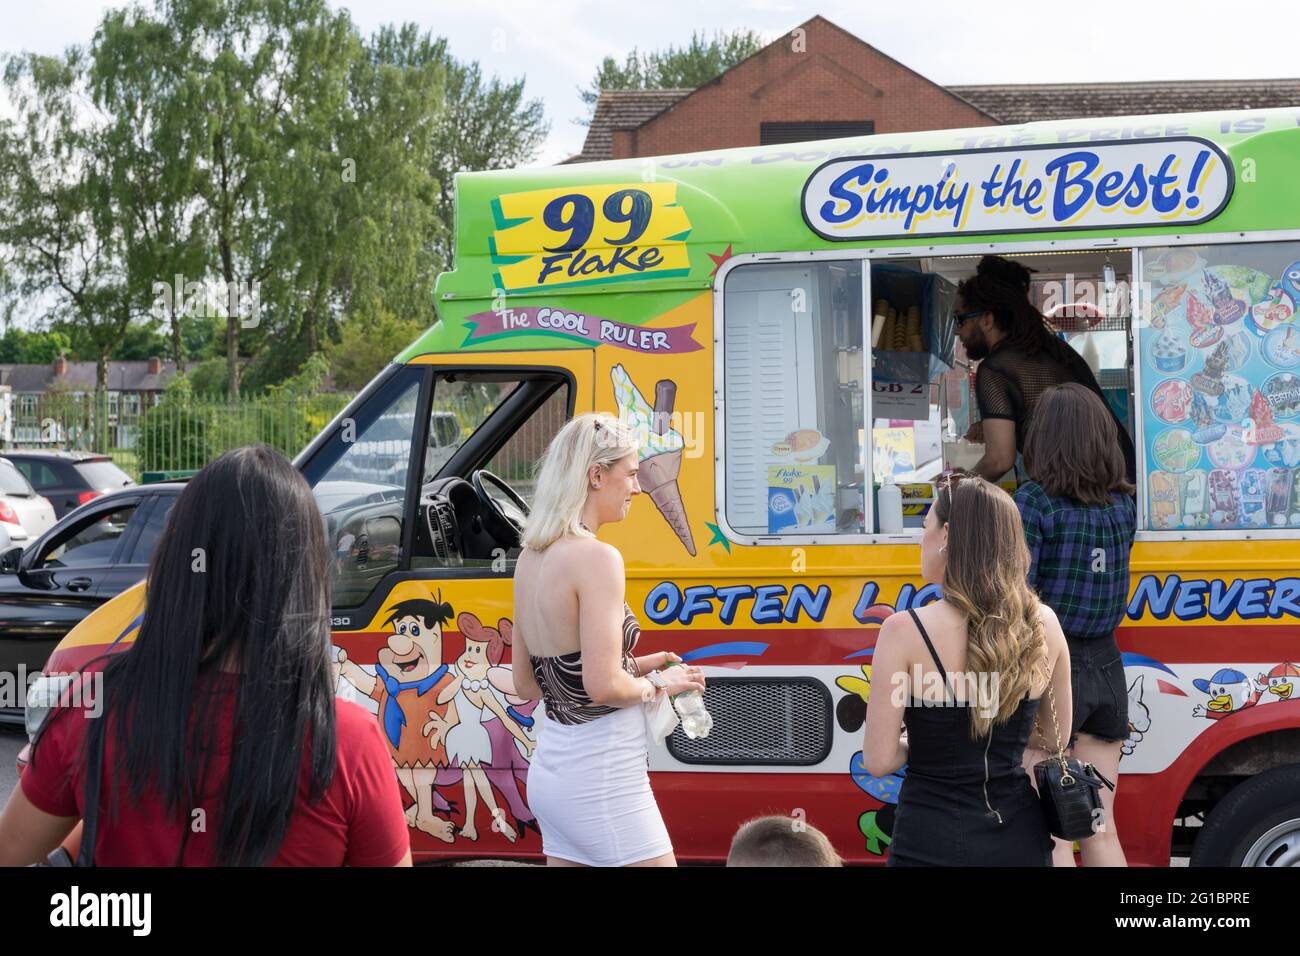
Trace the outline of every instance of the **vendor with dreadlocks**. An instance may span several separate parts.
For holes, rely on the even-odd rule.
[[[972,470],[986,480],[996,481],[1014,467],[1038,399],[1047,388],[1069,382],[1077,383],[1104,397],[1093,373],[1080,354],[1051,332],[1044,316],[1029,302],[1030,270],[1012,261],[992,255],[982,257],[975,275],[959,283],[953,327],[969,358],[980,362],[976,372],[976,399],[981,420],[985,453]],[[1134,447],[1125,429],[1115,418],[1130,483],[1136,474]]]

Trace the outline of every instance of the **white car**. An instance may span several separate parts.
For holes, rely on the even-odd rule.
[[[24,475],[8,459],[0,458],[0,552],[13,545],[24,546],[38,538],[56,522],[55,510],[49,500],[37,493]]]

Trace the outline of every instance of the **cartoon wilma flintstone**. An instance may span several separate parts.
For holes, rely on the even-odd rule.
[[[459,721],[454,699],[440,704],[438,695],[456,679],[442,659],[442,628],[455,615],[451,604],[442,602],[440,593],[437,600],[410,599],[392,606],[386,623],[395,629],[378,653],[374,675],[347,659],[346,651],[339,650],[340,674],[379,705],[378,720],[389,746],[398,780],[416,802],[407,811],[407,824],[450,844],[455,837],[452,821],[435,815],[433,787],[438,770],[449,766],[445,742],[448,733]]]
[[[484,626],[475,615],[464,611],[457,619],[457,626],[465,641],[465,650],[456,663],[458,674],[440,690],[437,700],[441,704],[454,703],[460,720],[446,735],[448,758],[453,766],[462,767],[465,802],[465,822],[460,835],[471,841],[478,839],[476,816],[479,796],[483,799],[494,822],[493,826],[513,844],[518,835],[497,805],[487,773],[499,760],[504,763],[487,724],[494,719],[524,750],[525,759],[532,753],[533,743],[500,700],[489,679],[490,667],[501,664],[511,623],[503,619],[500,624],[508,630],[505,636],[496,628]]]

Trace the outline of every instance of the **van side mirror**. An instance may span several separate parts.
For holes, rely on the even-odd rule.
[[[18,546],[14,546],[0,553],[0,574],[16,574],[19,568],[19,562],[23,552],[23,548]]]

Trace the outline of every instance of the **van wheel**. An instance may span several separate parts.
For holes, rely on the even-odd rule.
[[[1194,843],[1190,860],[1190,866],[1300,867],[1300,764],[1271,770],[1257,775],[1236,786],[1215,806]]]

